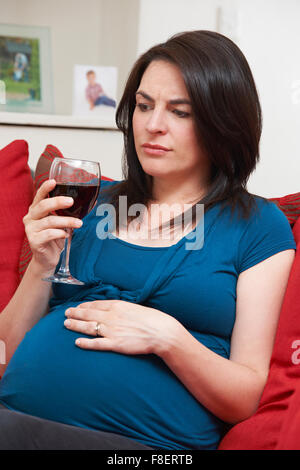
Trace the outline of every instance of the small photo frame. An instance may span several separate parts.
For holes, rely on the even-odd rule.
[[[2,96],[0,102],[0,111],[5,111],[48,114],[53,112],[53,100],[50,45],[50,30],[46,27],[0,24],[0,80],[2,92]],[[5,99],[3,96],[3,90],[5,90]]]
[[[83,116],[94,117],[105,120],[114,121],[117,103],[116,101],[117,87],[117,67],[108,66],[74,65],[74,71],[73,94],[73,103],[72,114],[75,116]]]

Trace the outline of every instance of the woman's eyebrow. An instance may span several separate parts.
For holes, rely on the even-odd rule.
[[[149,101],[154,102],[154,99],[150,96],[144,92],[140,90],[141,91],[138,91],[134,94],[136,95],[140,95],[142,96]]]
[[[175,105],[182,104],[186,104],[191,105],[191,101],[185,98],[176,98],[178,99],[173,99],[168,102],[170,104]],[[143,96],[144,98],[151,102],[152,102],[156,101],[149,95],[143,91],[141,89],[134,94]]]
[[[180,104],[186,104],[191,105],[191,101],[187,99],[183,98],[177,98],[179,99],[174,99],[169,101],[170,104],[175,104],[173,105]]]

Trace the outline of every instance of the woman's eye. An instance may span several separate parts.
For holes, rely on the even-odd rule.
[[[149,110],[150,109],[150,105],[143,103],[137,103],[136,105],[140,110],[144,112],[145,111]]]
[[[177,116],[182,118],[190,116],[190,113],[186,112],[176,109],[173,110],[173,111]]]

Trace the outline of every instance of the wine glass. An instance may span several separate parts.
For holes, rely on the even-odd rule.
[[[81,219],[91,211],[98,197],[101,181],[101,173],[99,163],[85,160],[66,158],[55,158],[52,163],[49,174],[49,179],[56,179],[56,186],[49,194],[50,197],[59,196],[65,196],[72,197],[74,201],[73,205],[65,209],[60,209],[55,212],[60,216],[69,216]],[[58,272],[42,280],[53,282],[80,285],[84,285],[84,282],[74,278],[69,271],[69,258],[73,228],[65,228],[69,235],[65,242],[65,246],[62,255],[61,264]]]

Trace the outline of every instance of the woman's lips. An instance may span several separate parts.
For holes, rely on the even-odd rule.
[[[142,145],[142,147],[147,154],[152,155],[163,155],[167,153],[167,152],[171,150],[163,146],[155,144],[146,143]]]

